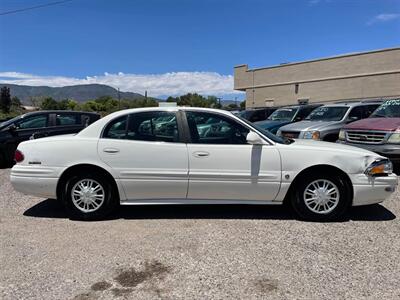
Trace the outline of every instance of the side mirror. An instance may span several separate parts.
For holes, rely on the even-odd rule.
[[[256,145],[263,144],[263,141],[260,136],[256,133],[252,131],[250,131],[247,135],[246,139],[249,144]]]
[[[302,121],[302,118],[298,116],[294,119],[294,122]]]
[[[17,129],[17,127],[13,124],[8,127],[8,131],[13,135],[17,134],[16,133]]]
[[[348,122],[348,123],[352,122],[360,120],[359,119],[359,118],[355,116],[351,117],[349,117]]]

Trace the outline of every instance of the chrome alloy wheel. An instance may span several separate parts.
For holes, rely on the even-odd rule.
[[[340,197],[340,193],[338,187],[332,182],[328,180],[324,179],[319,179],[310,183],[306,188],[303,195],[304,202],[308,209],[315,213],[320,214],[328,214],[336,208],[339,203]]]
[[[93,212],[100,208],[103,203],[105,199],[105,192],[103,187],[96,181],[92,179],[82,179],[75,184],[72,189],[71,192],[72,201],[76,208],[85,213]]]

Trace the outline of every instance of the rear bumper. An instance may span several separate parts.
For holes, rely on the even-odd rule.
[[[392,193],[396,191],[398,184],[398,178],[396,174],[391,175],[386,177],[375,177],[375,178],[367,176],[364,174],[359,174],[355,175],[351,175],[350,178],[353,184],[354,195],[353,200],[353,206],[357,206],[373,204],[382,202],[391,196]]]
[[[371,151],[388,158],[392,161],[395,162],[400,162],[400,145],[390,144],[368,144],[356,143],[352,143],[345,141],[339,141],[339,143],[345,144],[351,146],[362,148]]]
[[[10,180],[12,185],[15,190],[21,193],[34,196],[46,198],[56,198],[56,191],[58,180],[58,175],[61,169],[62,168],[46,168],[42,167],[22,166],[17,164],[11,169]]]
[[[39,197],[55,199],[56,197],[56,191],[58,179],[56,178],[24,177],[11,175],[10,178],[11,183],[14,189],[19,192],[24,194],[31,195]]]

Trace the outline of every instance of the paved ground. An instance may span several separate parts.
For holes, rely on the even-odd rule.
[[[152,299],[156,298],[171,299],[345,299],[400,299],[400,194],[399,190],[387,203],[353,210],[348,221],[337,223],[313,223],[296,221],[292,215],[280,207],[242,206],[129,207],[122,210],[114,220],[90,223],[71,221],[65,217],[63,210],[55,201],[26,196],[14,192],[8,180],[9,170],[0,170],[0,192],[1,234],[0,299]]]

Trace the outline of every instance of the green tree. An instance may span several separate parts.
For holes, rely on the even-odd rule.
[[[8,114],[10,111],[11,107],[11,103],[10,88],[6,86],[3,86],[1,89],[0,102],[0,108],[4,113]]]
[[[19,98],[15,96],[13,98],[12,96],[11,103],[11,110],[17,110],[21,108],[22,104]]]
[[[69,98],[67,105],[67,109],[70,110],[79,110],[80,108],[80,106],[78,102],[74,100],[70,99]]]
[[[241,109],[245,109],[246,107],[246,100],[245,100],[240,103],[240,107]]]
[[[51,97],[47,97],[43,99],[40,104],[40,109],[43,110],[57,110],[59,107],[59,103]]]

